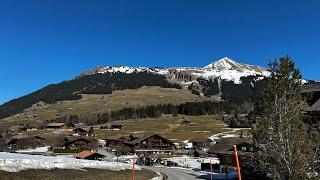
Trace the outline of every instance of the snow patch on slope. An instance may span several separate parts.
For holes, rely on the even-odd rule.
[[[43,153],[48,152],[50,147],[48,146],[44,146],[46,147],[38,147],[34,149],[19,150],[15,151],[18,153]]]

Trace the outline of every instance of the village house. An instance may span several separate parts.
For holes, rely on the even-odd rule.
[[[320,98],[316,103],[304,110],[303,112],[306,116],[307,117],[307,121],[306,121],[309,125],[309,132],[312,133],[320,133]]]
[[[65,130],[69,129],[69,126],[65,123],[50,123],[46,125],[46,128],[49,130]]]
[[[236,145],[239,157],[239,160],[243,163],[241,164],[251,163],[252,161],[252,156],[255,151],[255,149],[253,143],[253,139],[250,137],[243,138],[237,137],[227,137],[229,138],[224,138],[219,140],[218,139],[216,144],[210,146],[209,151],[208,149],[208,154],[214,155],[216,157],[220,160],[220,165],[229,165],[233,166],[235,165],[234,160],[234,154],[233,145]]]
[[[38,130],[37,127],[25,126],[21,127],[19,130],[22,132],[28,132],[37,131]]]
[[[305,105],[302,109],[302,113],[306,115],[308,118],[308,122],[306,122],[310,125],[310,129],[311,131],[319,133],[320,131],[320,87],[319,85],[317,86],[307,86],[303,88],[302,92],[303,96],[304,96],[308,97]]]
[[[100,129],[107,130],[121,130],[123,126],[122,125],[112,124],[108,124],[100,126]]]
[[[72,131],[79,136],[88,136],[89,129],[88,131],[87,129],[78,127],[79,128],[76,128]]]
[[[175,148],[173,142],[167,139],[160,135],[153,133],[135,133],[137,134],[132,134],[128,136],[116,137],[104,139],[106,140],[106,146],[109,147],[122,146],[130,148],[132,152],[133,151],[141,153],[166,153],[171,154],[174,152]]]
[[[89,150],[96,149],[97,147],[97,140],[93,138],[89,137],[75,137],[69,136],[64,139],[64,148],[67,149],[84,149]]]
[[[204,137],[196,137],[188,141],[191,143],[192,143],[193,150],[197,150],[195,149],[201,150],[206,152],[209,148],[210,145],[213,141],[211,139]]]
[[[20,135],[16,135],[14,136],[13,136],[5,138],[5,142],[6,148],[11,149],[22,149],[33,148],[38,147],[43,145],[44,138],[38,136]]]
[[[75,155],[75,158],[79,159],[94,160],[101,160],[106,156],[95,152],[87,151],[83,151]]]

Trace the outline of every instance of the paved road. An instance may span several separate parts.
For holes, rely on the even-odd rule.
[[[176,168],[172,168],[154,167],[141,167],[155,172],[159,172],[163,174],[166,174],[168,178],[167,180],[202,180],[211,179],[209,174],[198,173],[193,171],[189,171],[182,169]],[[227,179],[238,179],[237,177],[237,173],[235,172],[233,173],[231,173],[226,176],[225,174],[214,174],[212,178],[213,179],[218,180],[226,180],[226,178],[227,177],[229,177]],[[191,174],[195,174],[196,175],[191,175]]]
[[[174,168],[170,168],[156,167],[143,167],[143,168],[158,172],[165,174],[168,176],[168,180],[197,180],[201,179],[194,176],[187,173],[183,170]]]

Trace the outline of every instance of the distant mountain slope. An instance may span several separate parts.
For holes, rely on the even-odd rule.
[[[113,91],[112,94],[81,94],[82,98],[78,100],[67,101],[63,101],[52,104],[37,103],[30,108],[28,108],[17,114],[3,119],[11,125],[15,125],[20,123],[33,121],[42,122],[46,120],[51,120],[64,117],[68,118],[73,115],[77,115],[83,122],[88,121],[92,122],[97,120],[97,116],[113,111],[118,111],[122,109],[131,107],[138,108],[159,104],[168,104],[177,105],[188,102],[217,101],[216,97],[208,98],[210,97],[201,96],[201,97],[191,94],[188,90],[171,88],[165,88],[149,86],[149,87],[144,86],[144,87],[136,89],[118,90]]]
[[[176,88],[180,89],[182,87],[180,85],[169,83],[164,76],[149,73],[145,72],[140,72],[136,73],[129,74],[121,73],[115,73],[95,74],[84,76],[68,81],[64,81],[58,84],[53,84],[43,88],[30,94],[14,100],[8,102],[0,106],[0,119],[13,115],[25,109],[30,107],[34,104],[42,101],[46,103],[56,103],[57,101],[70,100],[74,100],[81,99],[82,96],[79,94],[110,94],[114,90],[134,89],[139,88],[143,86],[157,86],[165,88]]]

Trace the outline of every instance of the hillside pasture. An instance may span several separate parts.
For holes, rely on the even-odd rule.
[[[105,130],[95,129],[95,132],[98,138],[106,138],[114,136],[128,135],[132,133],[147,132],[153,132],[158,133],[176,142],[180,142],[182,141],[189,140],[195,137],[208,137],[218,133],[226,131],[226,127],[221,120],[217,116],[213,115],[205,115],[201,116],[180,116],[174,117],[166,116],[158,118],[152,118],[133,120],[125,120],[112,122],[112,124],[116,124],[123,125],[123,129],[118,131],[112,130]],[[191,120],[191,123],[187,125],[181,125],[185,118]]]
[[[142,87],[142,88],[131,90],[119,90],[115,91],[111,94],[107,94],[91,95],[83,94],[82,99],[74,101],[62,101],[55,104],[37,105],[23,111],[22,113],[0,120],[0,125],[13,126],[30,124],[35,125],[39,125],[45,120],[55,119],[64,116],[68,117],[71,115],[77,115],[81,121],[85,122],[87,120],[96,118],[98,114],[102,114],[107,112],[121,109],[127,107],[141,107],[158,104],[179,104],[187,102],[191,102],[211,100],[215,100],[215,97],[210,98],[202,96],[199,96],[192,94],[187,90],[170,88],[150,87]]]

